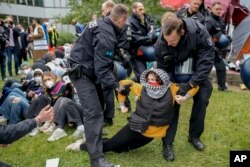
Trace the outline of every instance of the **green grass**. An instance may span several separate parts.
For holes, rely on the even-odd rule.
[[[191,112],[192,100],[182,106],[180,116],[179,125],[175,142],[175,148],[176,160],[173,162],[167,162],[162,157],[162,143],[160,139],[155,139],[153,142],[142,148],[125,153],[120,154],[114,153],[106,153],[105,155],[110,162],[121,165],[121,167],[137,167],[141,166],[146,167],[163,167],[167,166],[172,167],[207,167],[218,166],[220,167],[229,166],[229,150],[250,150],[250,127],[249,123],[250,117],[249,111],[250,107],[249,99],[250,91],[237,91],[225,93],[214,90],[207,111],[205,131],[201,138],[206,145],[205,151],[201,152],[196,151],[187,141],[189,117]],[[27,136],[12,144],[5,148],[0,148],[0,161],[10,164],[15,167],[44,167],[47,159],[56,158],[60,158],[59,167],[86,167],[90,166],[87,152],[75,153],[65,151],[65,147],[74,140],[70,137],[74,130],[69,128],[67,128],[68,137],[62,139],[51,143],[47,142],[48,135],[40,134],[32,138]],[[113,127],[104,128],[110,138],[115,133],[127,122],[126,118],[129,114],[123,114],[117,111]]]

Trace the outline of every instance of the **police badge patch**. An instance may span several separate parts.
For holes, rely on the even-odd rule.
[[[112,51],[107,51],[105,55],[107,57],[112,58],[113,56],[113,55]]]
[[[97,25],[97,20],[91,20],[93,21],[89,22],[88,26],[89,28],[93,28],[97,26],[98,24]]]
[[[209,46],[213,46],[213,42],[210,36],[208,39],[207,37],[207,43]]]

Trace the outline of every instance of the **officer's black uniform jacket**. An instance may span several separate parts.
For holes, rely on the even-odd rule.
[[[214,35],[219,34],[217,33],[221,33],[225,34],[225,29],[226,25],[221,17],[215,16],[215,15],[211,13],[207,18],[206,16],[205,23],[206,27],[211,36],[214,37]]]
[[[190,14],[188,10],[190,8],[186,7],[184,8],[183,8],[176,13],[177,17],[182,18],[186,18],[191,17],[195,19],[200,21],[200,23],[204,24],[205,22],[205,17],[198,11],[195,13]]]
[[[153,44],[151,39],[147,36],[148,32],[150,32],[151,28],[151,25],[147,16],[148,15],[143,16],[145,17],[144,25],[141,21],[135,14],[132,14],[130,18],[129,17],[129,21],[132,31],[133,37],[131,46],[136,52],[137,48],[138,48],[143,45],[151,45]]]
[[[71,54],[69,60],[82,65],[82,69],[85,75],[87,75],[90,79],[95,80],[97,79],[102,84],[104,88],[109,88],[113,89],[118,87],[118,83],[112,72],[113,68],[113,58],[117,45],[117,37],[120,32],[116,26],[112,22],[109,17],[105,18],[91,21],[83,32],[79,39],[77,40],[72,49]]]
[[[189,82],[194,86],[198,85],[207,79],[213,65],[214,55],[214,45],[210,36],[205,27],[197,21],[191,18],[183,18],[185,34],[181,38],[180,42],[176,47],[168,46],[167,42],[164,40],[163,36],[159,38],[155,46],[155,54],[158,68],[159,68],[165,71],[169,74],[171,80],[174,81],[172,76],[174,75],[175,66],[180,63],[185,61],[189,57],[193,57],[194,63],[195,64],[194,69],[194,74]]]
[[[205,23],[206,27],[211,36],[212,37],[216,36],[215,35],[220,33],[225,34],[225,31],[226,25],[221,17],[215,16],[215,15],[211,13],[207,18],[206,16]],[[226,49],[222,49],[220,50],[215,47],[216,48],[215,51],[215,61],[219,60],[224,57],[226,56],[227,52],[227,50]]]
[[[35,120],[36,119],[27,119],[23,121],[22,121],[17,124],[15,124],[4,126],[1,125],[0,128],[0,144],[9,144],[19,139],[27,134],[33,129],[38,126]]]

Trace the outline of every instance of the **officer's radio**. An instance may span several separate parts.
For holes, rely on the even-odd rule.
[[[80,79],[82,75],[82,71],[81,66],[80,64],[73,64],[72,67],[69,68],[67,72],[68,75],[71,75],[69,76],[75,79]]]

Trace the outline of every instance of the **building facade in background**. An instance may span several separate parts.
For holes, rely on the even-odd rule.
[[[49,23],[54,23],[56,22],[56,18],[64,16],[69,13],[70,9],[68,5],[68,0],[0,0],[0,18],[4,18],[9,15],[13,16],[14,19],[14,23],[19,23],[23,25],[23,27],[27,28],[32,22],[32,18],[37,18],[42,20],[43,18],[47,18],[49,19]],[[58,22],[57,27],[58,31],[63,31],[70,32],[74,33],[74,29],[75,28],[70,25],[62,25]]]

